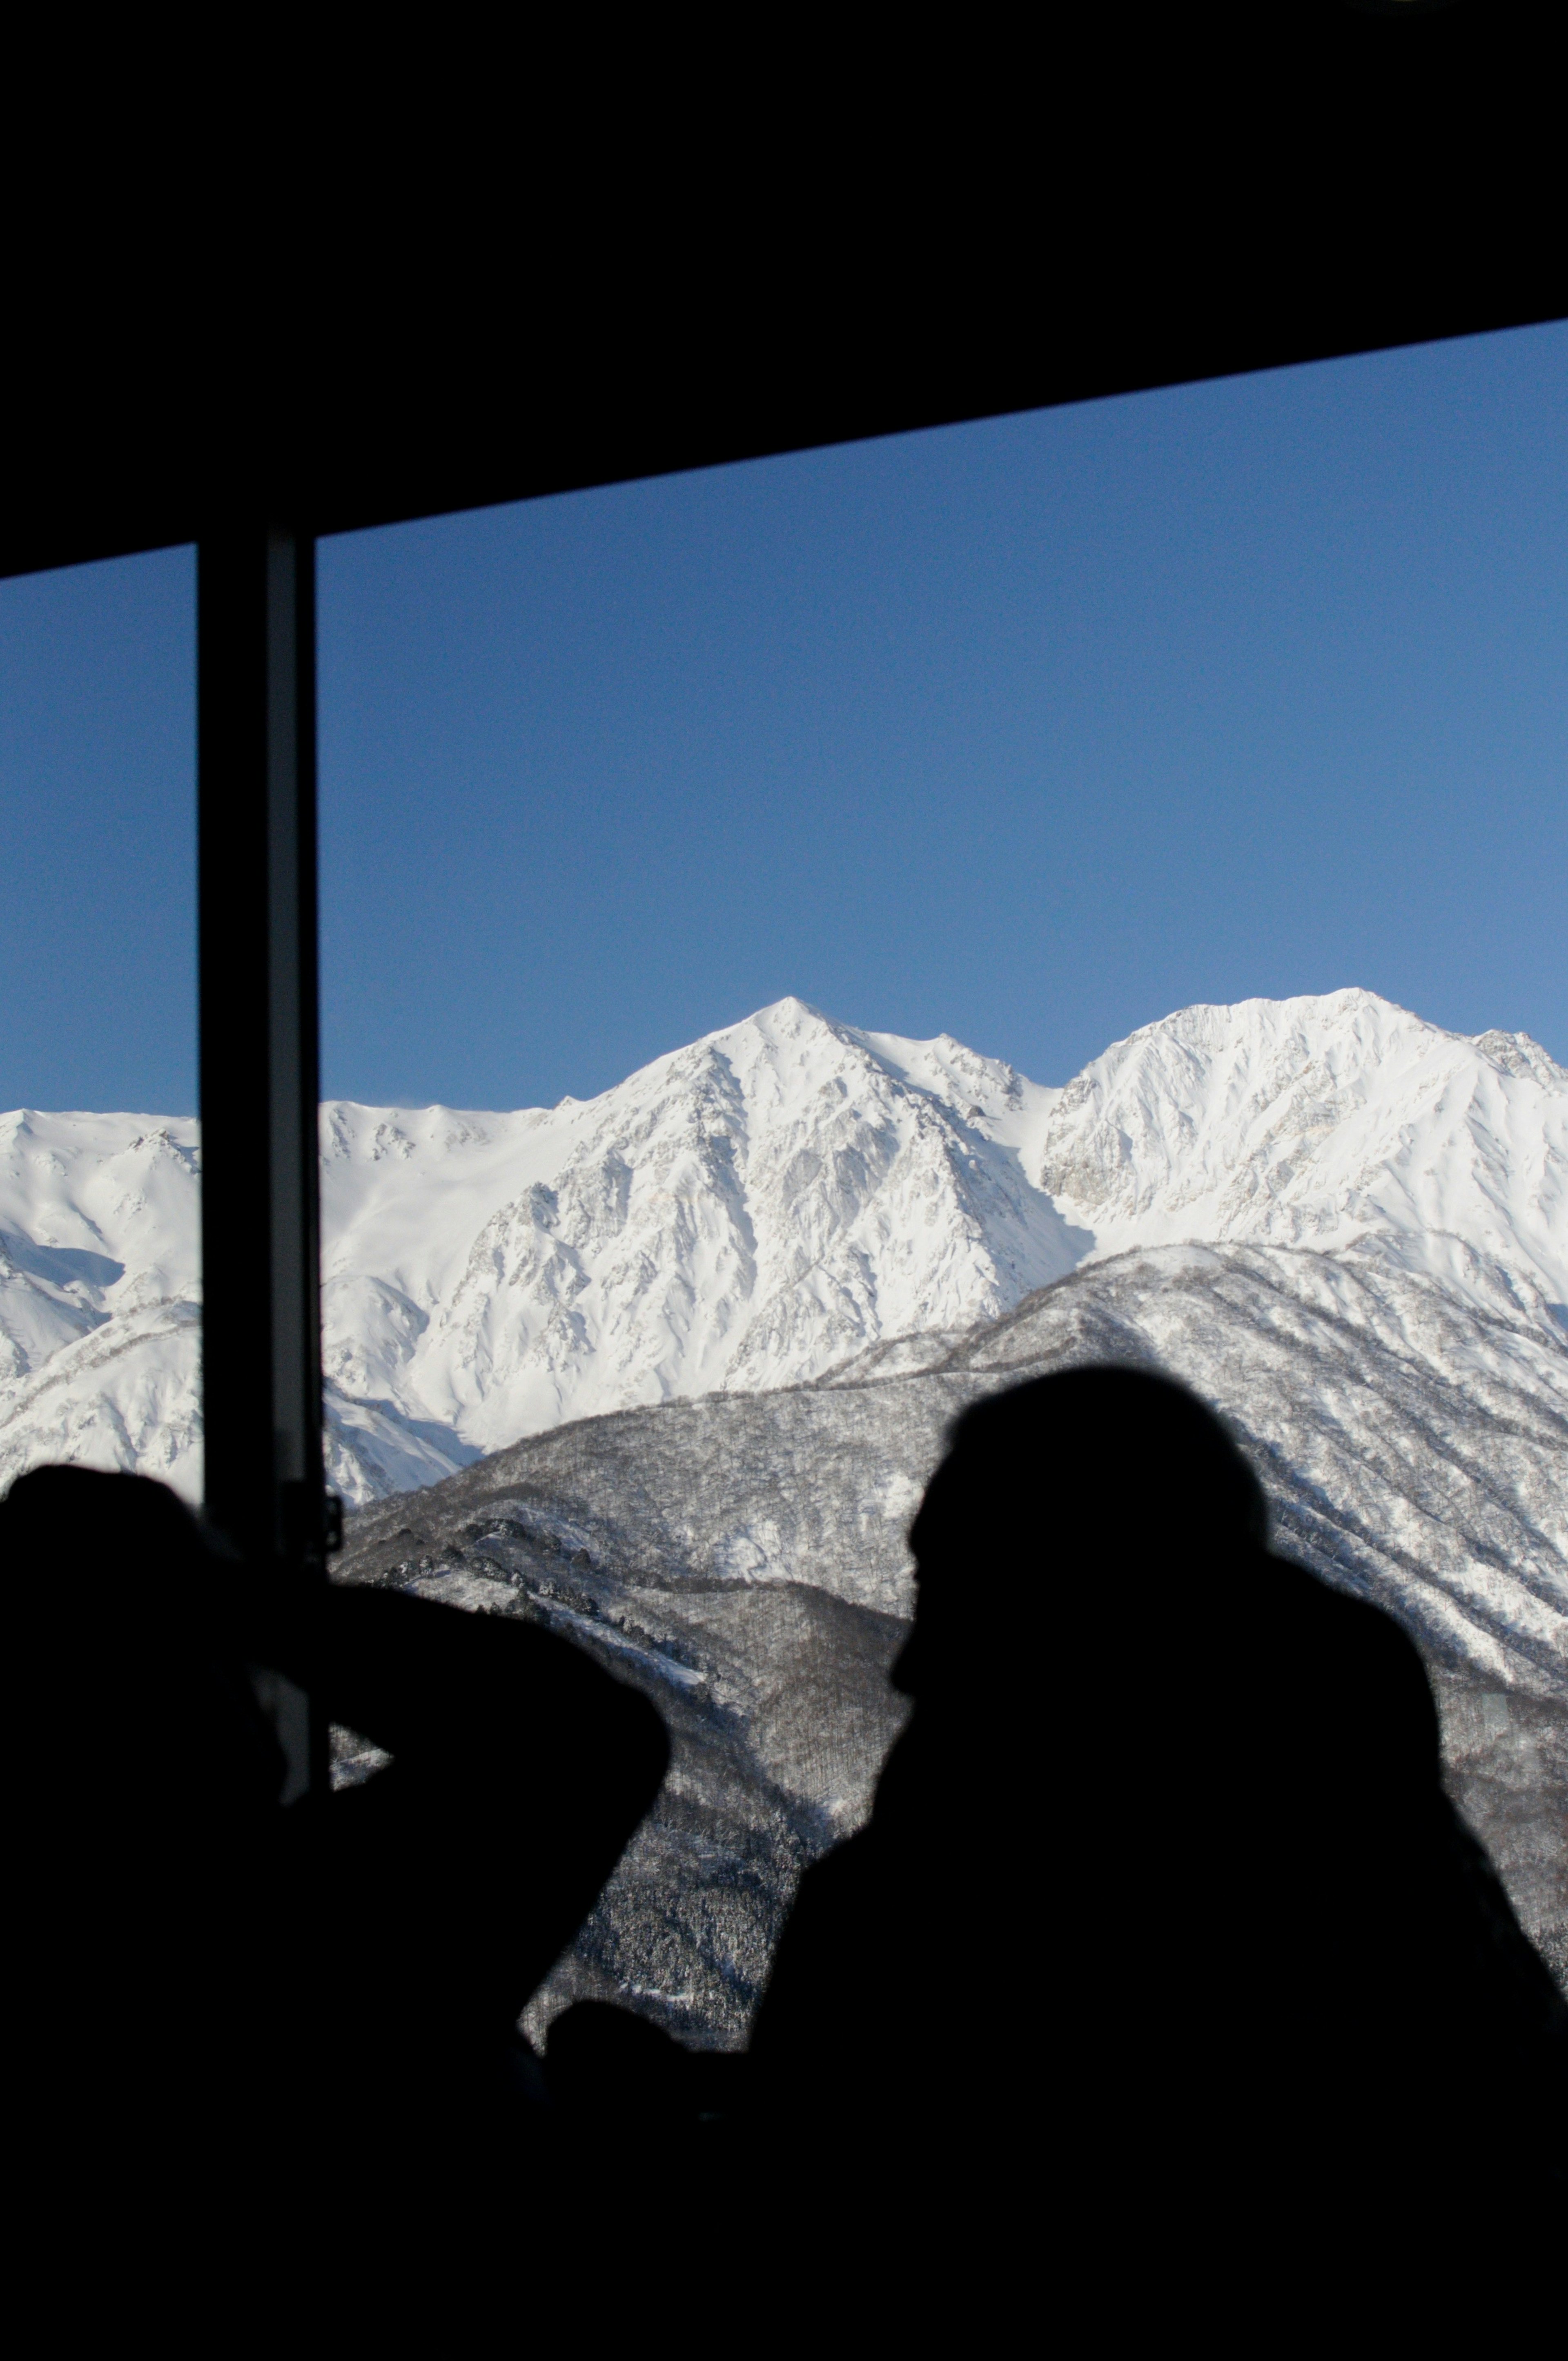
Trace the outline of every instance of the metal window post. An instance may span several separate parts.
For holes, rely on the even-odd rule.
[[[307,533],[242,520],[203,536],[198,548],[198,716],[200,1094],[203,1151],[203,1387],[206,1510],[214,1524],[247,1556],[323,1571],[327,1536],[323,1463],[319,1307],[318,1048],[315,784],[314,543]],[[293,1795],[321,1777],[326,1731],[312,1729],[304,1697],[281,1684],[274,1702]]]

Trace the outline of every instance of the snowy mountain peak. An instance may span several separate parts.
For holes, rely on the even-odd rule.
[[[1550,1300],[1568,1294],[1568,1098],[1561,1071],[1526,1037],[1452,1035],[1363,990],[1318,996],[1186,1008],[1114,1045],[1069,1083],[1049,1114],[1031,1175],[1069,1221],[1092,1229],[1099,1255],[1182,1240],[1271,1243],[1346,1252],[1375,1239],[1404,1264],[1466,1287],[1480,1264],[1507,1268]]]
[[[485,1450],[576,1415],[720,1388],[762,1388],[810,1378],[886,1335],[969,1324],[1072,1267],[1082,1247],[1025,1174],[1016,1129],[1032,1085],[955,1043],[915,1044],[840,1026],[793,997],[655,1060],[594,1101],[492,1117],[333,1106],[323,1110],[326,1369],[345,1395],[381,1401]]]

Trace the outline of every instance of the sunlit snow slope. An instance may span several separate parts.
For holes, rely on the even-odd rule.
[[[1568,1076],[1523,1035],[1451,1036],[1362,991],[1185,1010],[1118,1043],[1063,1090],[1046,1089],[945,1038],[922,1044],[840,1026],[791,999],[660,1060],[594,1100],[509,1115],[388,1110],[335,1102],[323,1109],[323,1311],[333,1477],[351,1501],[430,1482],[477,1455],[572,1418],[711,1390],[776,1389],[855,1361],[896,1367],[905,1338],[956,1337],[1082,1262],[1167,1243],[1287,1246],[1413,1274],[1488,1317],[1503,1298],[1550,1353],[1568,1346]],[[140,1467],[199,1488],[194,1126],[145,1117],[15,1115],[0,1124],[0,1478],[43,1457]]]
[[[721,1389],[766,1389],[810,1378],[883,1335],[967,1327],[1073,1267],[1085,1246],[1026,1176],[1021,1149],[1038,1129],[1053,1095],[948,1040],[918,1045],[858,1033],[789,1000],[651,1065],[596,1100],[505,1116],[330,1106],[323,1125],[325,1368],[344,1394],[447,1425],[465,1445],[486,1451],[576,1416]]]
[[[1115,1044],[1055,1097],[1028,1172],[1069,1219],[1093,1229],[1098,1255],[1180,1242],[1271,1244],[1343,1252],[1373,1239],[1405,1269],[1432,1273],[1490,1308],[1497,1273],[1509,1273],[1531,1311],[1568,1300],[1568,1074],[1526,1035],[1491,1032],[1472,1039],[1447,1033],[1364,991],[1186,1009]]]
[[[201,1431],[197,1379],[199,1340],[199,1154],[197,1126],[190,1119],[20,1111],[0,1116],[0,1483],[27,1465],[57,1460],[140,1469],[193,1492],[200,1489]]]

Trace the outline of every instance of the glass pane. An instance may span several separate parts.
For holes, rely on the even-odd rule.
[[[699,2045],[740,2043],[801,1866],[858,1822],[902,1708],[885,1678],[912,1606],[905,1530],[953,1413],[981,1392],[1036,1371],[1108,1356],[1175,1371],[1231,1419],[1267,1487],[1279,1545],[1399,1617],[1433,1669],[1452,1779],[1538,1942],[1564,1969],[1563,1807],[1568,1780],[1568,1538],[1560,1457],[1568,1409],[1567,815],[1561,774],[1568,586],[1567,332],[1552,327],[910,436],[345,539],[322,550],[324,1308],[332,1468],[354,1510],[343,1572],[566,1631],[660,1699],[678,1746],[669,1787],[532,2021],[576,1993],[620,1998]]]
[[[5,807],[5,891],[0,896],[0,1486],[33,1465],[64,1461],[151,1474],[193,1500],[201,1498],[199,1151],[195,1119],[196,1026],[193,554],[182,550],[0,582],[0,793]]]

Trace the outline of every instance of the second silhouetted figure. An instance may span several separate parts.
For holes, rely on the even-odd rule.
[[[870,1826],[806,1872],[752,2039],[758,2147],[795,2191],[843,2177],[855,2244],[885,2291],[1016,2286],[1029,2257],[1118,2253],[1125,2288],[1272,2252],[1292,2265],[1361,2240],[1390,2256],[1412,2223],[1437,2219],[1460,2176],[1497,2218],[1534,2209],[1559,2167],[1550,2126],[1564,2095],[1566,2014],[1441,1784],[1436,1713],[1417,1650],[1387,1616],[1268,1553],[1263,1494],[1219,1422],[1179,1386],[1136,1371],[1102,1367],[1052,1376],[981,1402],[963,1417],[911,1532],[918,1584],[915,1632],[894,1672],[915,1710],[882,1775]]]

